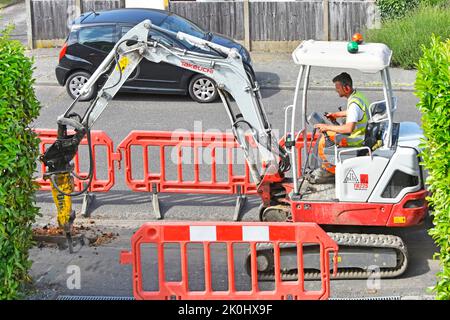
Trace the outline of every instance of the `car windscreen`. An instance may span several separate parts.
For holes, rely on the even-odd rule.
[[[203,39],[206,37],[206,32],[201,29],[197,26],[191,22],[176,15],[171,14],[164,20],[160,26],[165,29],[175,32],[181,32]],[[182,41],[188,48],[192,49],[193,46],[185,41]]]

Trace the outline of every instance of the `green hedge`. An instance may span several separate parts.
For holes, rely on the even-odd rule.
[[[386,20],[402,18],[411,11],[415,9],[420,5],[427,6],[444,6],[449,4],[450,2],[449,0],[376,0],[376,3],[380,11],[382,21],[386,21]]]
[[[419,4],[420,0],[377,0],[376,3],[380,11],[381,19],[384,21],[390,19],[394,19],[402,17],[408,12],[413,9]]]
[[[450,39],[442,43],[438,37],[432,36],[431,45],[427,47],[423,46],[423,56],[418,63],[416,85],[416,94],[420,99],[418,107],[422,113],[422,121],[426,141],[423,145],[423,162],[429,173],[427,180],[431,194],[429,201],[433,209],[433,222],[435,226],[429,233],[440,248],[439,256],[442,269],[438,275],[438,281],[434,289],[437,299],[450,299]]]
[[[30,129],[29,125],[39,115],[40,107],[34,93],[32,76],[33,62],[24,55],[24,48],[19,42],[10,40],[8,36],[9,30],[0,31],[0,38],[0,299],[15,299],[21,297],[21,285],[29,279],[28,271],[31,266],[28,254],[29,249],[32,244],[32,231],[31,227],[39,210],[35,205],[35,192],[37,187],[33,180],[33,175],[36,168],[36,160],[39,153],[38,145],[39,141],[36,136]]]
[[[414,69],[422,54],[421,45],[429,45],[432,33],[438,35],[444,39],[450,38],[450,7],[441,6],[437,7],[426,7],[422,6],[417,10],[411,12],[401,19],[388,20],[384,22],[381,29],[371,29],[365,31],[365,37],[367,42],[378,42],[387,44],[393,50],[392,65],[401,67],[407,69]]]

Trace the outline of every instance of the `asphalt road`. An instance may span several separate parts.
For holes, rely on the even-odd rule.
[[[173,131],[177,130],[202,131],[219,130],[223,132],[229,130],[230,124],[224,109],[220,102],[209,104],[199,104],[192,101],[187,97],[181,96],[119,94],[108,107],[94,125],[94,129],[103,130],[113,140],[115,147],[133,130],[152,130]],[[95,216],[109,218],[122,216],[126,207],[126,212],[135,214],[145,219],[152,218],[150,202],[150,195],[131,193],[125,183],[123,177],[123,172],[116,170],[116,185],[108,194],[99,194],[97,204],[94,205]],[[161,195],[162,207],[163,214],[168,218],[176,218],[177,207],[195,205],[195,210],[189,214],[185,212],[179,217],[188,219],[192,218],[201,219],[206,213],[209,219],[221,220],[225,217],[232,218],[232,214],[224,213],[230,211],[234,205],[234,198],[225,198],[214,196],[205,196],[197,195],[189,199],[185,196],[171,195]],[[36,86],[37,96],[42,105],[41,115],[34,124],[36,128],[56,128],[56,118],[64,112],[71,102],[65,91],[62,87],[54,87]],[[266,89],[263,93],[263,100],[269,119],[276,134],[281,137],[284,130],[284,107],[292,103],[293,91],[287,90],[278,91]],[[336,110],[338,106],[344,106],[345,100],[339,98],[334,91],[319,91],[311,90],[309,97],[310,111],[326,112]],[[411,92],[397,92],[399,103],[399,109],[395,117],[395,121],[411,121],[420,122],[420,114],[414,107],[417,101]],[[382,92],[367,92],[368,98],[372,101],[380,98]],[[39,200],[52,205],[49,194],[40,195]],[[252,220],[256,218],[254,210],[249,210],[244,217]],[[82,103],[74,110],[81,113],[88,103]],[[87,155],[81,163],[81,169],[87,170]],[[98,167],[99,177],[106,176],[106,171]],[[216,206],[218,200],[225,209]],[[256,205],[257,201],[250,200],[250,204]],[[104,159],[100,151],[99,162]],[[197,208],[198,203],[207,208]]]
[[[153,220],[150,194],[130,192],[124,182],[123,171],[116,171],[116,184],[112,191],[105,194],[98,194],[96,201],[92,207],[92,219],[78,218],[78,222],[94,226],[117,233],[121,236],[112,242],[98,247],[84,247],[76,254],[70,255],[66,252],[51,248],[32,249],[31,256],[34,261],[32,273],[39,291],[33,296],[37,298],[53,298],[62,294],[83,295],[132,296],[131,270],[130,266],[119,266],[118,261],[119,251],[129,248],[131,235],[143,222]],[[139,95],[119,94],[113,101],[95,125],[95,129],[104,130],[114,141],[115,146],[132,130],[161,130],[172,131],[177,129],[203,131],[214,129],[223,131],[229,128],[228,118],[221,103],[205,104],[198,104],[183,96]],[[413,296],[424,296],[429,295],[426,288],[434,284],[436,273],[439,269],[438,262],[431,259],[436,249],[425,229],[431,227],[428,220],[426,225],[402,232],[410,253],[410,267],[400,279],[382,280],[377,290],[369,288],[365,280],[332,281],[332,297]],[[233,217],[235,198],[230,196],[186,195],[164,194],[160,196],[162,212],[166,220],[220,220],[231,221]],[[36,94],[42,105],[41,115],[33,125],[37,128],[56,128],[56,117],[61,114],[71,102],[63,88],[54,86],[36,86]],[[283,132],[284,116],[283,107],[292,103],[293,91],[287,90],[263,90],[263,97],[268,116],[274,129]],[[321,112],[336,110],[337,106],[343,106],[346,102],[338,97],[334,91],[313,91],[309,95],[310,110]],[[420,115],[415,106],[417,100],[411,92],[396,92],[399,100],[399,108],[394,120],[420,122]],[[37,220],[40,225],[55,221],[53,205],[49,192],[38,192],[37,205],[41,207],[42,217]],[[79,266],[82,278],[80,289],[71,290],[67,288],[66,282],[68,278],[67,267],[73,265]],[[244,210],[243,221],[254,221],[258,219],[257,214],[258,198],[250,197]],[[382,98],[382,92],[367,92],[368,98],[372,101]],[[78,212],[81,208],[81,199],[75,199],[74,209]],[[193,282],[202,283],[201,273],[197,271]],[[218,278],[218,283],[223,283],[226,279]],[[241,268],[239,275],[245,277],[244,272]],[[81,104],[80,111],[87,105]],[[171,266],[175,261],[169,261]]]

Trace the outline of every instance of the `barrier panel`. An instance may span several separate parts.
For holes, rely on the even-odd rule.
[[[246,197],[243,195],[256,194],[256,185],[251,181],[248,165],[243,160],[244,174],[236,174],[236,168],[233,162],[234,157],[241,149],[235,140],[233,134],[198,132],[200,133],[186,132],[175,133],[171,132],[133,131],[119,144],[118,149],[122,152],[125,163],[125,181],[132,191],[153,192],[153,204],[155,213],[160,219],[159,204],[157,192],[184,193],[225,194],[233,195],[237,193],[238,197],[236,204],[235,219],[237,219]],[[135,146],[142,148],[142,159],[143,165],[140,174],[143,178],[134,178],[137,174],[137,169],[132,160],[132,150]],[[210,179],[202,179],[200,173],[200,166],[205,167],[203,158],[200,158],[200,151],[204,157],[205,149],[209,160]],[[220,182],[218,178],[218,149],[222,151],[221,155],[226,159],[223,163],[226,167],[226,177]],[[193,155],[193,162],[188,164],[194,168],[189,173],[194,176],[191,180],[185,178],[189,165],[183,164],[184,154]],[[168,163],[165,159],[172,155],[172,162],[177,178],[168,178]],[[149,163],[157,163],[158,171],[153,173],[149,167]],[[150,152],[150,148],[156,148],[156,152]],[[176,150],[174,154],[173,147]],[[172,152],[167,149],[171,148]]]
[[[249,168],[243,157],[242,163],[235,163],[236,155],[242,150],[230,133],[202,132],[132,131],[119,145],[115,153],[112,140],[103,131],[93,130],[92,135],[94,166],[94,174],[92,183],[84,199],[82,212],[86,215],[87,207],[91,201],[95,198],[92,192],[107,192],[112,188],[115,182],[114,162],[119,161],[119,167],[123,155],[125,162],[125,182],[132,191],[151,192],[153,198],[152,205],[157,218],[161,218],[158,195],[159,192],[180,193],[237,195],[234,216],[234,220],[239,220],[241,210],[246,202],[246,195],[258,194],[255,183],[251,180]],[[57,130],[41,129],[35,130],[41,140],[39,152],[44,153],[47,145],[53,144],[57,137]],[[299,136],[295,147],[297,151],[298,173],[301,173],[303,138]],[[133,161],[132,151],[136,147],[142,148],[142,165],[139,169]],[[106,147],[106,163],[98,163],[96,155],[96,147]],[[89,173],[80,171],[80,161],[78,153],[74,158],[75,172],[82,177],[86,177]],[[51,190],[50,181],[38,177],[37,181],[41,190]],[[99,167],[106,168],[107,174],[107,179],[99,179],[96,172]],[[83,189],[83,181],[74,178],[75,192]],[[183,161],[186,154],[193,157],[190,169]],[[200,172],[206,168],[209,172],[210,179],[202,178]],[[316,141],[317,135],[314,140],[308,133],[308,142]],[[237,173],[237,165],[241,165],[243,172]],[[150,170],[150,164],[157,166],[157,170]],[[169,177],[168,173],[176,173],[176,178]],[[87,145],[87,139],[83,139],[80,145]],[[41,163],[41,171],[45,174],[45,166]],[[279,143],[284,146],[285,141],[283,136]],[[172,163],[166,160],[167,156],[171,156]],[[188,172],[193,178],[186,178]],[[220,174],[224,179],[217,179]],[[205,162],[205,154],[209,161]],[[173,165],[174,169],[170,169],[169,165]],[[219,164],[225,167],[219,169]],[[137,179],[138,174],[143,177]],[[172,154],[168,149],[172,148]]]
[[[131,240],[131,252],[123,251],[120,256],[120,264],[132,264],[133,293],[135,298],[140,300],[155,299],[189,299],[193,300],[216,299],[253,299],[257,300],[272,299],[327,299],[330,295],[330,254],[334,255],[333,271],[337,270],[337,258],[338,245],[315,223],[254,223],[192,222],[156,222],[144,224],[133,236]],[[275,273],[275,290],[261,290],[258,283],[257,246],[261,243],[268,243],[273,245]],[[320,251],[321,289],[314,291],[305,291],[304,276],[303,245],[319,245]],[[246,243],[250,245],[251,272],[251,289],[246,291],[236,289],[236,276],[243,272],[237,269],[235,261],[236,255],[233,250],[233,245]],[[297,250],[297,256],[298,276],[296,281],[281,281],[281,271],[280,245],[287,243],[296,244]],[[204,270],[204,290],[196,291],[190,289],[189,276],[193,273],[197,274],[194,282],[198,282],[198,273],[202,268],[188,268],[188,257],[193,252],[188,251],[188,244],[203,244]],[[218,264],[223,267],[226,263],[227,271],[221,273],[227,276],[227,290],[213,290],[212,269]],[[214,265],[211,258],[212,253],[211,246],[218,243],[225,244],[226,248],[226,262],[219,261]],[[176,258],[180,259],[181,266],[180,271],[182,279],[175,281],[167,280],[166,264],[173,268]],[[155,244],[157,252],[156,257],[144,256],[144,245]],[[156,276],[151,277],[143,266],[143,262],[157,264]],[[173,251],[166,254],[167,244],[178,244],[180,248],[180,253],[177,258]],[[148,276],[156,282],[157,289],[153,290],[144,289],[143,281],[148,281]],[[165,257],[172,259],[169,263],[165,263]],[[242,262],[244,266],[246,256]]]
[[[91,140],[93,152],[92,151],[94,165],[92,182],[87,192],[107,192],[115,185],[115,177],[114,162],[118,161],[120,169],[121,154],[119,152],[115,152],[112,139],[104,132],[97,130],[92,130],[91,133],[92,140]],[[57,138],[57,129],[34,129],[41,141],[39,147],[41,155],[44,154],[46,150],[46,146],[54,143]],[[87,177],[89,172],[81,172],[79,155],[78,152],[74,159],[74,165],[75,173],[81,177]],[[50,180],[44,180],[41,176],[35,180],[40,186],[40,190],[51,190],[51,184]],[[106,163],[98,163],[96,150],[100,147],[106,148]],[[82,213],[86,215],[87,213],[88,202],[93,200],[94,196],[91,194],[87,194],[84,199]],[[107,177],[106,179],[99,179],[97,175],[97,168],[101,166],[106,167]],[[77,191],[82,190],[84,182],[76,178],[74,180],[74,190]],[[41,172],[43,175],[46,171],[45,165],[41,163]],[[87,139],[85,138],[81,141],[81,145],[88,145]],[[69,132],[69,134],[73,134],[73,131]]]
[[[234,174],[233,165],[233,150],[241,149],[231,134],[217,133],[199,133],[185,132],[178,134],[172,132],[132,131],[119,145],[117,149],[124,153],[125,181],[132,191],[152,192],[152,184],[156,185],[158,192],[194,193],[217,194],[236,194],[238,185],[242,187],[242,193],[249,194],[257,193],[255,187],[250,181],[248,165],[245,165],[245,175]],[[211,157],[211,180],[201,180],[200,175],[200,166],[202,162],[199,158],[199,148],[207,148],[211,150]],[[133,146],[139,146],[143,148],[143,179],[134,179],[131,151]],[[227,181],[217,181],[217,163],[216,152],[217,148],[225,149],[227,153]],[[192,148],[194,172],[194,180],[184,180],[183,160],[183,150],[187,148]],[[167,178],[166,159],[168,147],[176,148],[176,163],[177,179],[171,179]],[[160,172],[150,172],[149,163],[152,159],[159,162]],[[158,147],[158,152],[149,153],[149,147]]]

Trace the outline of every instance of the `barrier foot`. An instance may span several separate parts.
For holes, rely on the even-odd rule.
[[[153,185],[152,188],[153,193],[152,196],[152,203],[153,209],[156,219],[160,220],[162,217],[160,210],[159,201],[157,190],[155,185]]]
[[[236,201],[235,211],[234,214],[233,221],[240,221],[241,219],[241,212],[242,210],[245,205],[247,198],[246,196],[241,194],[241,189],[239,185],[238,187],[238,195]]]
[[[81,212],[82,216],[86,218],[90,217],[89,206],[95,201],[96,197],[96,195],[88,192],[89,193],[84,194],[83,199],[82,207]]]

